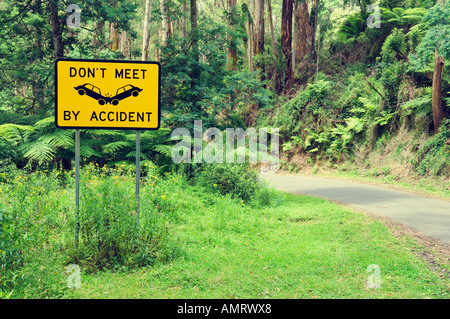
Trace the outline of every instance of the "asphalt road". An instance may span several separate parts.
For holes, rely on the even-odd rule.
[[[343,203],[370,213],[388,218],[404,225],[429,237],[437,239],[450,246],[450,202],[444,200],[428,198],[418,195],[361,183],[325,178],[290,175],[268,174],[263,174],[260,176],[276,189],[288,192],[314,196]]]

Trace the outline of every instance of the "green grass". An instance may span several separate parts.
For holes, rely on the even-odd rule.
[[[73,297],[78,298],[426,298],[449,298],[448,283],[430,271],[425,264],[409,252],[408,248],[393,237],[381,223],[332,203],[309,197],[287,194],[282,206],[256,210],[247,208],[231,202],[220,203],[218,199],[202,193],[187,196],[192,209],[180,214],[180,222],[172,228],[172,233],[182,252],[180,257],[170,262],[130,272],[108,273],[83,276],[82,288],[73,291]],[[367,267],[376,263],[380,268],[381,288],[367,288]]]
[[[28,231],[34,239],[28,243],[20,231],[17,240],[24,248],[22,258],[26,262],[17,268],[1,291],[3,297],[20,298],[287,298],[450,298],[449,282],[431,271],[423,261],[409,250],[421,246],[414,239],[402,240],[395,238],[382,223],[345,207],[317,198],[273,192],[271,205],[262,206],[218,194],[213,186],[205,188],[187,183],[182,177],[170,175],[165,177],[149,175],[143,182],[141,194],[149,199],[143,199],[143,209],[155,215],[152,220],[166,231],[155,257],[147,266],[136,267],[124,266],[95,271],[81,263],[81,289],[68,289],[66,267],[71,262],[71,243],[73,239],[73,212],[70,207],[73,196],[72,177],[68,178],[67,185],[55,185],[52,173],[48,177],[41,175],[35,177],[8,179],[10,183],[1,184],[0,199],[4,209],[24,209],[23,218],[32,219]],[[86,187],[102,186],[102,180],[113,179],[109,186],[123,189],[123,182],[131,187],[132,173],[128,176],[122,172],[118,177],[100,175],[96,178],[86,179]],[[374,264],[380,267],[381,288],[367,288],[368,266]],[[32,194],[26,189],[40,191],[40,197]],[[32,226],[40,225],[39,231]]]

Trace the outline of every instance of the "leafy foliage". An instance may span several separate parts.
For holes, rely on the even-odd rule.
[[[446,177],[450,177],[450,152],[449,147],[446,143],[450,138],[450,120],[444,120],[440,128],[440,132],[436,134],[418,150],[417,157],[412,162],[416,171],[421,175],[426,175],[437,176],[441,175]]]

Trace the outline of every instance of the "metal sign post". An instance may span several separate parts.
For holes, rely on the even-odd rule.
[[[80,129],[76,129],[75,134],[75,244],[76,248],[78,248],[79,226],[79,193],[80,171]]]
[[[136,212],[139,220],[140,199],[140,130],[136,130]]]

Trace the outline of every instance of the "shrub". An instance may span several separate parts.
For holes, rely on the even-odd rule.
[[[139,214],[136,210],[135,191],[135,181],[133,175],[121,174],[123,168],[115,169],[108,168],[96,169],[91,166],[82,171],[82,176],[79,218],[79,235],[80,241],[78,249],[72,248],[72,262],[83,265],[88,272],[104,269],[117,269],[123,267],[133,267],[151,265],[161,255],[167,234],[167,226],[163,217],[158,220],[153,217],[159,213],[172,214],[170,206],[162,203],[163,197],[156,201],[150,193],[144,189],[141,195],[141,202]],[[155,169],[148,172],[150,177],[159,177]],[[160,193],[154,189],[154,193]]]
[[[56,196],[61,190],[54,172],[47,173],[43,172],[30,173],[12,169],[8,173],[4,173],[2,182],[0,184],[0,294],[6,297],[25,297],[31,295],[42,297],[57,296],[65,287],[61,282],[61,270],[57,267],[62,267],[62,256],[57,257],[52,255],[61,242],[63,236],[61,231],[64,227],[65,209],[65,196]]]
[[[203,166],[200,171],[195,174],[194,179],[197,184],[213,192],[217,192],[223,195],[230,194],[233,198],[237,198],[247,203],[254,205],[269,205],[278,201],[276,193],[265,185],[260,179],[256,171],[250,169],[247,163],[238,164],[234,163],[232,164],[211,164]]]
[[[419,150],[416,157],[413,161],[414,169],[421,175],[426,175],[437,176],[442,175],[449,178],[450,166],[450,152],[449,148],[446,144],[446,142],[450,137],[450,120],[444,119],[440,128],[440,132],[427,141]]]

